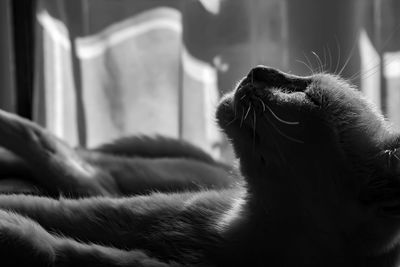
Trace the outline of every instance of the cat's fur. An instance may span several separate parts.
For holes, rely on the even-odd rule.
[[[184,190],[187,183],[180,187],[181,179],[174,185],[183,192],[145,194],[140,196],[122,197],[127,186],[118,181],[118,171],[111,172],[113,164],[69,148],[35,125],[5,112],[0,112],[0,144],[24,160],[32,179],[53,196],[60,192],[77,196],[87,195],[92,197],[74,199],[16,195],[0,195],[0,260],[8,266],[251,266],[376,266],[393,267],[399,265],[400,245],[400,171],[399,134],[392,132],[383,117],[349,84],[337,77],[326,74],[316,74],[307,78],[289,75],[273,69],[260,66],[255,68],[240,82],[235,90],[222,99],[217,112],[218,123],[231,140],[240,161],[240,169],[245,181],[234,179],[229,183],[227,169],[201,154],[182,151],[188,161],[212,169],[211,176],[222,180],[214,190],[212,181],[205,179],[200,170],[194,179],[206,187],[198,186],[189,191]],[[101,156],[125,154],[131,156],[124,144],[117,149],[108,150],[106,145],[96,150]],[[158,182],[135,191],[136,184],[131,188],[135,194],[165,186]],[[148,155],[146,160],[152,160],[145,147],[135,158]],[[180,158],[179,153],[165,154],[169,159]],[[146,163],[131,169],[140,169]]]

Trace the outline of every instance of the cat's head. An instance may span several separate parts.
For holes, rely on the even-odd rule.
[[[250,189],[260,198],[264,198],[272,210],[277,207],[292,209],[288,212],[303,214],[317,224],[327,225],[322,231],[329,231],[335,227],[339,234],[347,235],[356,246],[366,246],[359,249],[375,253],[385,253],[398,245],[396,236],[400,218],[400,148],[400,140],[399,135],[394,134],[383,117],[361,94],[348,83],[337,76],[321,73],[306,77],[294,76],[269,67],[258,66],[242,79],[233,92],[223,97],[217,112],[218,123],[231,140],[241,164],[241,169],[249,184]]]

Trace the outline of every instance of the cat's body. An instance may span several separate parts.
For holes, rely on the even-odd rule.
[[[240,170],[244,180],[232,177],[229,170],[190,146],[165,154],[162,147],[168,140],[151,145],[151,139],[143,148],[128,149],[125,141],[112,148],[105,146],[92,152],[72,150],[33,124],[0,111],[0,144],[26,161],[28,173],[50,196],[59,193],[91,197],[74,199],[16,195],[0,195],[0,260],[8,266],[240,266],[374,266],[393,267],[398,265],[400,252],[400,178],[399,135],[392,132],[377,111],[342,79],[326,74],[318,74],[308,77],[298,77],[264,67],[256,67],[244,78],[233,92],[222,99],[217,114],[219,124],[231,140],[240,161]],[[149,168],[141,177],[150,179],[131,183],[127,176],[118,172],[118,163],[133,171]],[[184,176],[195,182],[195,186],[188,186]],[[175,172],[179,179],[171,178],[168,172]],[[151,176],[162,170],[157,177],[153,183]],[[120,153],[131,160],[125,164]],[[172,188],[165,185],[174,180]],[[181,146],[171,141],[172,147]],[[147,193],[152,190],[162,191],[157,193]],[[167,176],[165,183],[159,181]]]

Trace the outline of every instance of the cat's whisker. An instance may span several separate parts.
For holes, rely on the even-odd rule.
[[[379,68],[382,63],[380,62],[379,62],[376,64],[368,70],[363,73],[362,72],[361,70],[357,72],[356,73],[355,77],[353,77],[354,75],[353,76],[348,79],[350,80],[354,80],[360,77],[362,78],[362,80],[368,79],[370,77],[374,75],[378,72]],[[396,60],[396,58],[394,57],[390,60],[388,60],[384,62],[382,67],[384,68]]]
[[[267,111],[266,110],[265,104],[262,100],[261,98],[257,97],[257,98],[261,103],[263,108],[263,112]]]
[[[328,45],[327,48],[328,52],[329,64],[329,71],[331,71],[332,67],[332,54],[330,49]]]
[[[297,60],[295,61],[303,64],[308,68],[308,70],[312,73],[310,74],[314,74],[314,72],[312,68],[307,64],[303,61],[299,60]]]
[[[360,70],[356,72],[353,76],[349,78],[349,80],[353,80],[358,78],[363,75],[367,77],[363,77],[363,79],[364,79],[368,78],[375,74],[379,67],[379,66],[383,63],[379,62],[370,68],[369,67],[370,64],[374,62],[373,61],[372,59],[370,62],[365,65],[368,65],[367,69],[369,69],[364,73]],[[400,22],[384,42],[382,42],[381,49],[382,50],[389,44],[391,40],[398,31],[400,28]],[[366,74],[370,72],[371,72],[372,69],[372,74],[367,76]],[[383,67],[386,67],[389,62],[387,64],[385,63]]]
[[[281,131],[264,113],[264,116],[271,125],[276,131],[277,133],[291,141],[302,144],[304,144],[304,141],[297,139],[293,137],[289,136]]]
[[[335,39],[337,47],[337,50],[338,56],[335,69],[334,74],[338,74],[337,73],[339,67],[341,56],[341,51],[339,42],[335,34]]]
[[[276,119],[281,122],[285,124],[292,125],[296,125],[300,124],[300,122],[294,121],[295,122],[287,121],[285,120],[280,118],[279,116],[275,114],[271,108],[267,105],[265,105],[266,107],[269,111],[274,117]]]
[[[240,129],[242,127],[244,119],[244,109],[242,106],[242,113],[240,125]]]
[[[363,76],[362,79],[365,79],[375,74],[379,68],[381,64],[381,62],[379,62],[375,63],[375,59],[371,59],[370,61],[365,64],[364,64],[366,71],[364,72],[363,73],[361,68],[357,71],[349,78],[347,79],[351,81],[357,79],[362,76]],[[369,75],[370,74],[372,75]]]
[[[318,72],[323,72],[323,68],[324,70],[323,64],[319,56],[316,52],[312,51],[310,52],[316,57],[318,65],[319,65],[318,70]]]
[[[227,123],[226,126],[229,126],[230,125],[237,120],[236,116],[235,118]]]
[[[234,118],[236,119],[237,117],[237,105],[236,101],[233,101]]]
[[[315,71],[313,69],[313,65],[310,60],[304,52],[303,51],[303,56],[304,56],[307,62],[310,67],[311,73],[313,76],[315,73]]]
[[[256,112],[254,108],[253,111],[253,149],[255,149],[255,145],[256,129]]]
[[[372,66],[368,66],[368,70],[367,70],[364,72],[361,70],[358,71],[348,79],[351,81],[353,81],[361,77],[361,80],[365,80],[374,75],[379,71],[379,68],[381,64],[381,62],[378,62]],[[388,64],[390,64],[390,62],[386,62],[383,67],[384,67]],[[374,63],[372,60],[370,63]],[[370,65],[369,63],[368,65]]]
[[[245,121],[250,111],[251,107],[251,102],[249,102],[249,105],[246,113],[244,117],[244,119]]]
[[[387,150],[387,163],[389,170],[391,167],[391,161],[392,155],[391,150]]]
[[[349,55],[346,60],[343,66],[340,70],[338,74],[339,75],[341,75],[344,70],[348,64],[353,55],[357,44],[358,44],[357,39],[356,40],[353,45],[350,51]]]

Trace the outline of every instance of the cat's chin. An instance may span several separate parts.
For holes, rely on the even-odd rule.
[[[224,131],[231,124],[233,123],[236,118],[234,110],[234,106],[233,101],[234,92],[230,92],[222,97],[217,109],[216,116],[219,125]]]

